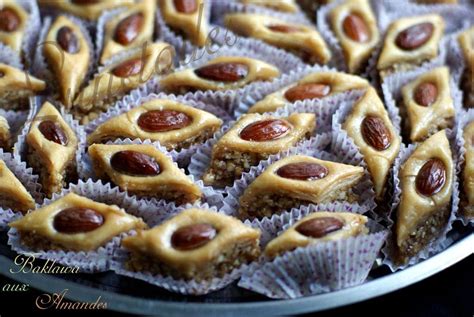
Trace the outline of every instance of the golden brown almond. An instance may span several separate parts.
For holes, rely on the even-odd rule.
[[[372,147],[378,151],[382,151],[388,149],[391,144],[392,138],[391,134],[389,130],[386,126],[384,122],[380,117],[372,116],[368,116],[362,121],[361,128],[361,132],[365,142]]]
[[[344,223],[340,220],[336,218],[332,217],[317,217],[319,218],[314,218],[306,221],[298,225],[295,229],[296,231],[305,236],[315,238],[321,238],[327,235],[332,232],[339,230],[344,226]]]
[[[0,10],[0,31],[7,32],[12,32],[16,31],[20,24],[20,18],[14,10],[10,8],[6,7]]]
[[[330,85],[315,83],[310,83],[306,84],[301,84],[291,88],[286,91],[284,95],[287,100],[291,102],[295,102],[299,100],[314,99],[321,98],[326,96],[330,93],[331,89]]]
[[[293,163],[285,165],[279,168],[276,172],[278,176],[285,178],[298,180],[311,181],[321,179],[327,176],[329,171],[326,167],[322,165],[317,163],[303,162]]]
[[[222,63],[217,63],[204,66],[195,70],[196,75],[200,77],[208,80],[226,82],[235,82],[240,80],[246,77],[248,73],[248,65],[241,63],[224,62]]]
[[[102,226],[104,222],[104,218],[101,213],[89,208],[75,207],[71,207],[61,211],[54,217],[53,226],[55,230],[61,233],[69,234],[84,233],[92,231]]]
[[[142,114],[138,119],[137,123],[141,129],[145,131],[152,132],[163,132],[180,129],[185,127],[192,123],[192,118],[185,113],[173,110],[153,110]]]
[[[240,132],[240,136],[243,140],[260,142],[263,141],[268,141],[280,138],[290,131],[291,127],[286,121],[278,119],[270,119],[256,122],[248,125]]]
[[[174,5],[176,9],[176,11],[181,12],[179,13],[190,14],[196,12],[198,5],[196,0],[174,0]]]
[[[180,250],[192,250],[201,247],[206,244],[210,241],[214,239],[217,233],[216,229],[212,225],[208,224],[193,224],[180,228],[174,232],[171,238],[171,243],[174,248]]]
[[[55,122],[50,120],[45,120],[47,121],[42,121],[38,126],[39,131],[40,131],[45,138],[50,141],[62,145],[67,145],[68,141],[68,138],[66,134],[62,128],[59,124]]]
[[[125,78],[135,75],[139,74],[142,68],[143,64],[141,58],[136,58],[134,59],[128,60],[120,64],[113,69],[112,72],[114,76]]]
[[[361,43],[367,42],[369,40],[370,36],[369,30],[363,18],[357,14],[351,13],[344,19],[343,24],[343,29],[345,34],[352,40]]]
[[[114,40],[122,45],[127,45],[131,43],[138,35],[143,26],[144,18],[143,14],[141,12],[130,15],[119,22],[115,30]]]
[[[74,32],[71,28],[67,26],[63,26],[58,30],[56,40],[61,48],[65,51],[70,54],[74,54],[78,52],[80,48],[78,39]]]
[[[433,33],[434,29],[434,25],[430,22],[423,22],[409,27],[402,31],[398,34],[395,40],[396,45],[402,49],[407,50],[413,50],[418,48],[425,44],[431,37]]]
[[[431,105],[436,101],[438,94],[438,90],[436,85],[432,83],[426,82],[418,85],[415,90],[414,95],[414,101],[418,104],[422,106],[427,107]]]
[[[146,154],[134,151],[125,150],[116,153],[113,155],[110,161],[111,166],[117,171],[121,173],[130,175],[135,176],[154,176],[160,174],[160,166],[158,162],[152,157]]]
[[[304,29],[298,26],[285,24],[274,24],[272,25],[268,25],[267,28],[274,32],[283,33],[289,33],[300,32],[304,30]]]
[[[437,193],[444,187],[446,180],[446,169],[444,163],[440,159],[436,158],[432,158],[425,163],[419,171],[416,177],[415,183],[417,191],[422,195],[429,197]]]

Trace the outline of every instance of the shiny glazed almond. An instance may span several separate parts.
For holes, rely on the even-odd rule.
[[[217,233],[216,229],[212,225],[208,224],[193,224],[180,228],[174,232],[171,238],[171,243],[174,248],[180,250],[192,250],[201,247],[206,244],[213,239],[214,239]]]
[[[285,121],[277,119],[270,119],[256,122],[248,125],[240,132],[240,136],[243,140],[250,141],[258,141],[256,142],[264,141],[268,141],[280,138],[290,131],[291,128],[289,124]]]
[[[288,101],[293,102],[300,100],[313,99],[321,98],[326,96],[330,93],[331,89],[329,85],[314,83],[309,83],[307,84],[301,84],[291,88],[286,91],[284,95]]]
[[[365,142],[376,150],[381,151],[388,149],[390,147],[392,139],[391,134],[384,122],[381,118],[374,116],[368,116],[362,121],[361,128],[361,132]]]
[[[63,210],[58,213],[54,218],[53,222],[53,226],[57,232],[68,234],[83,233],[92,231],[98,228],[103,225],[104,221],[104,217],[98,212],[94,210],[89,208],[76,207],[72,207]]]
[[[55,122],[50,120],[45,120],[47,121],[42,121],[38,126],[39,131],[40,131],[45,138],[50,141],[62,145],[67,145],[68,141],[68,138],[66,134],[62,128],[59,124]]]
[[[248,65],[241,63],[230,63],[217,63],[204,66],[195,70],[196,75],[200,77],[208,80],[226,82],[235,82],[240,80],[246,77],[248,73]]]
[[[121,173],[126,174],[133,176],[154,176],[160,174],[160,166],[156,160],[152,157],[146,154],[134,151],[125,150],[116,153],[111,157],[110,163],[113,169]]]
[[[189,14],[193,13],[197,10],[198,6],[197,1],[195,0],[173,0],[176,11],[181,12],[179,13]]]
[[[113,75],[124,78],[139,74],[142,68],[143,64],[141,58],[135,58],[137,59],[132,59],[124,62],[117,66],[112,70]]]
[[[425,23],[420,23],[407,28],[398,34],[395,40],[396,45],[402,49],[407,50],[413,50],[418,48],[425,44],[430,39],[432,35],[434,30],[434,25],[430,22],[423,22]]]
[[[173,110],[153,110],[142,114],[138,119],[137,123],[141,129],[145,131],[152,132],[163,132],[180,129],[185,127],[191,124],[192,118],[185,113]]]
[[[119,22],[115,30],[114,40],[122,45],[127,45],[131,43],[137,37],[143,26],[144,18],[142,13],[135,13],[125,18]]]
[[[339,230],[344,226],[344,223],[340,220],[336,218],[332,217],[317,217],[319,218],[314,218],[306,221],[302,223],[295,228],[296,231],[305,236],[313,238],[321,238],[327,235],[332,232]]]
[[[415,91],[414,92],[414,99],[416,103],[422,106],[427,107],[431,105],[436,101],[438,94],[438,90],[436,85],[426,82],[428,83],[422,83],[416,87]]]
[[[363,18],[356,14],[352,13],[345,18],[343,22],[343,29],[345,34],[352,40],[356,42],[363,43],[368,41],[370,36],[368,28]]]
[[[20,23],[20,18],[15,11],[9,8],[4,8],[0,10],[0,31],[7,32],[13,32],[19,27]]]
[[[67,26],[63,26],[58,30],[56,40],[61,48],[66,52],[70,54],[74,54],[78,52],[80,48],[79,47],[79,41],[73,30],[69,27]]]
[[[444,187],[446,180],[446,169],[444,164],[441,160],[436,158],[432,158],[425,163],[419,171],[416,177],[415,182],[417,191],[422,195],[429,197],[439,192]]]
[[[326,167],[317,163],[303,162],[293,163],[285,165],[279,168],[276,172],[277,175],[284,178],[299,180],[310,181],[321,179],[327,176],[329,171]]]

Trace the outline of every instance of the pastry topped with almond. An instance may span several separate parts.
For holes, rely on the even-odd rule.
[[[20,235],[21,243],[34,251],[51,250],[78,251],[93,251],[104,245],[121,233],[136,229],[147,228],[146,224],[141,219],[128,214],[117,206],[100,203],[74,193],[70,193],[65,196],[51,203],[25,215],[24,217],[10,223],[10,227],[17,229]]]
[[[260,231],[247,226],[237,219],[227,215],[209,210],[192,208],[183,211],[177,215],[150,230],[139,230],[136,235],[124,238],[123,245],[131,253],[130,258],[126,264],[127,268],[132,271],[145,272],[167,276],[178,279],[202,281],[221,277],[244,264],[256,260],[260,254],[259,240],[261,235]]]
[[[251,167],[257,165],[261,160],[266,159],[271,155],[286,150],[312,135],[315,129],[316,125],[315,115],[308,113],[294,113],[287,117],[264,116],[257,114],[249,114],[241,116],[234,126],[227,131],[217,142],[213,147],[210,165],[208,169],[203,176],[204,182],[209,185],[220,186],[230,185],[244,173],[249,171]]]
[[[357,196],[352,190],[362,179],[365,171],[362,167],[321,160],[310,156],[295,155],[281,159],[267,167],[245,190],[239,201],[240,205],[239,214],[242,219],[270,217],[300,206],[310,204],[319,204],[337,201],[357,202]]]
[[[23,7],[19,1],[13,0],[3,0],[0,10],[0,42],[8,46],[17,53],[21,52],[27,24],[29,19],[29,14]]]
[[[104,143],[118,139],[136,139],[158,141],[169,150],[179,150],[184,149],[196,144],[202,144],[211,137],[222,126],[222,120],[208,112],[185,104],[180,102],[167,99],[154,99],[134,108],[127,112],[110,119],[98,126],[88,137],[88,144],[99,143]]]
[[[463,171],[463,187],[464,191],[461,195],[462,199],[461,204],[464,214],[468,219],[474,219],[474,121],[472,121],[465,126],[463,134],[465,153],[465,163]]]

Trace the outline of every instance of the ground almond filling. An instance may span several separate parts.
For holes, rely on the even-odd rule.
[[[30,208],[24,204],[16,199],[15,200],[15,196],[7,193],[0,193],[0,206],[4,209],[11,209],[14,211],[18,211],[25,212]]]
[[[24,89],[17,89],[15,90],[7,91],[1,94],[0,95],[0,108],[6,110],[25,110],[29,108],[29,97],[34,96],[34,94],[32,91]]]

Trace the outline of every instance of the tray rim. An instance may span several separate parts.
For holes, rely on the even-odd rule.
[[[284,300],[272,300],[252,302],[228,303],[190,303],[144,299],[128,295],[118,294],[101,290],[49,275],[33,274],[11,274],[8,269],[13,264],[12,260],[2,255],[0,257],[0,274],[16,281],[29,284],[33,288],[50,293],[59,292],[65,289],[70,289],[66,297],[71,300],[80,301],[95,301],[99,295],[103,301],[107,302],[107,309],[126,313],[149,314],[181,315],[190,313],[194,315],[229,315],[244,314],[248,316],[304,313],[320,311],[347,305],[383,295],[418,282],[439,272],[474,253],[474,232],[455,243],[442,252],[418,264],[403,270],[373,280],[360,285],[338,291],[296,299]]]

